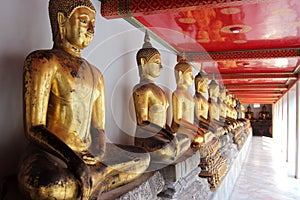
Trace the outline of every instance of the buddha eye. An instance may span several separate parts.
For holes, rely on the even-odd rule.
[[[80,22],[86,24],[88,22],[86,20],[82,19],[80,19]]]

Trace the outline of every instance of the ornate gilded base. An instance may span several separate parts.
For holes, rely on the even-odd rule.
[[[211,190],[215,190],[222,179],[225,175],[227,171],[227,169],[226,158],[220,157],[213,167],[210,169],[206,171],[204,170],[201,171],[199,175],[200,177],[207,178],[209,185],[210,183],[210,188]]]
[[[205,144],[202,144],[199,149],[200,154],[200,158],[205,158],[213,156],[217,151],[220,147],[220,143],[219,139],[215,138],[214,137],[211,141]]]

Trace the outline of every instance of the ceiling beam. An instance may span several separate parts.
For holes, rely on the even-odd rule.
[[[240,98],[261,98],[259,97],[263,98],[266,97],[264,98],[268,98],[272,97],[277,98],[281,96],[283,94],[276,94],[278,95],[274,94],[253,94],[255,93],[249,94],[245,94],[235,93],[231,93],[239,97]]]
[[[289,73],[267,73],[269,74],[263,73],[238,73],[236,74],[215,74],[215,79],[220,80],[234,80],[239,79],[237,80],[248,79],[255,79],[272,80],[282,80],[286,79],[297,80],[298,76],[297,74]],[[208,77],[211,79],[212,78],[212,74]]]
[[[232,92],[235,91],[255,90],[256,91],[268,91],[273,90],[278,91],[280,91],[278,92],[287,90],[287,86],[283,84],[242,84],[244,85],[238,84],[232,84],[228,85],[225,85],[226,89]]]
[[[241,100],[241,103],[246,104],[273,104],[277,102],[275,101],[269,101],[255,100],[256,99],[252,100],[251,99],[249,100]]]
[[[280,91],[258,91],[260,90],[256,91],[247,91],[241,90],[243,91],[233,91],[236,93],[245,94],[249,94],[253,93],[258,94],[276,94],[281,95],[284,93]]]

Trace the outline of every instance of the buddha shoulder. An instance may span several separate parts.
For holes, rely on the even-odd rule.
[[[25,64],[28,65],[36,64],[45,65],[52,61],[54,57],[56,57],[54,52],[52,51],[54,50],[37,50],[32,52],[26,57]]]
[[[73,56],[66,52],[62,50],[56,49],[50,49],[48,50],[38,50],[33,52],[28,55],[25,61],[25,67],[32,70],[49,70],[49,71],[66,68],[70,70],[74,68],[78,69],[80,67],[84,67],[89,66],[91,71],[92,71],[94,77],[98,77],[101,79],[103,78],[102,74],[99,69],[89,63],[84,58],[78,57]]]
[[[147,93],[155,93],[155,91],[159,91],[163,90],[153,83],[140,83],[134,86],[136,87],[133,88],[133,92],[136,93],[142,93],[140,94]]]

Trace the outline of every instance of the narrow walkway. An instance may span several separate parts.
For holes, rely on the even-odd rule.
[[[300,179],[288,177],[287,167],[281,154],[279,150],[274,143],[274,139],[265,137],[253,137],[252,142],[251,149],[247,158],[244,163],[241,171],[236,183],[233,191],[231,195],[230,200],[247,200],[251,199],[256,200],[300,200]]]

